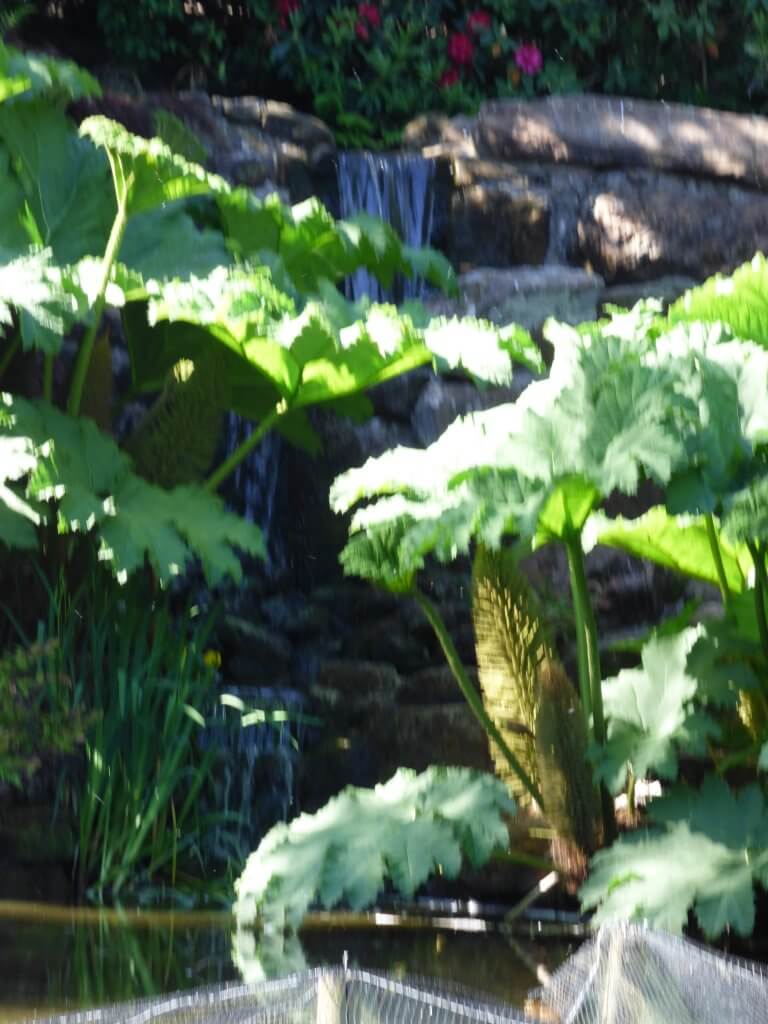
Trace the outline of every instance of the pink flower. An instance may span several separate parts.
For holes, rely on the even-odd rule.
[[[474,33],[479,33],[491,27],[491,15],[485,11],[479,9],[470,13],[467,20],[467,26],[470,31]]]
[[[372,27],[377,28],[381,26],[381,17],[378,8],[375,4],[363,3],[358,4],[358,13],[362,19],[367,20]]]
[[[474,55],[474,47],[470,37],[463,33],[453,33],[448,40],[448,54],[450,59],[458,66],[468,65],[472,63]]]
[[[515,53],[515,62],[517,66],[524,74],[533,75],[541,71],[543,64],[543,57],[541,52],[537,45],[533,44],[522,44]]]
[[[366,42],[369,40],[369,30],[364,21],[357,21],[355,25],[355,32],[357,36],[361,41]]]
[[[449,88],[458,82],[460,77],[457,68],[453,67],[448,69],[444,72],[439,80],[439,84],[440,88]]]

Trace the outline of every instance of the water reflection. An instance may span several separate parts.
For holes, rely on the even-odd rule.
[[[538,982],[533,971],[537,963],[552,971],[574,948],[565,942],[522,943],[522,959],[501,934],[458,934],[444,930],[330,927],[307,928],[299,937],[272,936],[266,941],[249,932],[238,932],[227,914],[79,911],[66,908],[0,903],[0,1022],[28,1020],[57,1010],[84,1008],[234,980],[260,981],[311,966],[341,963],[345,953],[350,966],[364,966],[399,976],[410,974],[458,982],[502,1000],[521,1006],[526,992]]]

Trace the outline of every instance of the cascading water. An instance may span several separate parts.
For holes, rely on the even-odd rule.
[[[410,153],[377,154],[366,152],[345,152],[338,156],[338,179],[341,217],[345,218],[361,212],[375,216],[390,224],[407,246],[418,247],[428,245],[431,240],[434,216],[434,161]],[[358,299],[365,295],[378,302],[400,301],[421,297],[425,283],[420,279],[400,278],[395,281],[392,289],[386,289],[367,271],[359,270],[347,280],[347,298]]]
[[[264,536],[267,555],[264,568],[269,577],[275,577],[285,568],[286,560],[284,548],[279,530],[275,529],[275,505],[280,465],[281,439],[274,430],[264,436],[257,446],[235,470],[227,486],[228,503],[244,518],[259,525]],[[256,425],[231,412],[226,418],[224,427],[225,441],[225,455],[231,454],[249,437]]]
[[[204,746],[216,749],[220,756],[220,765],[216,772],[218,787],[216,806],[219,812],[238,815],[237,840],[246,851],[254,848],[265,831],[276,822],[289,819],[295,789],[294,774],[304,732],[304,697],[298,691],[281,687],[225,686],[226,696],[206,731]],[[218,856],[225,858],[229,851],[217,848],[219,832],[214,828],[210,839]],[[265,721],[262,713],[277,713],[284,721]]]

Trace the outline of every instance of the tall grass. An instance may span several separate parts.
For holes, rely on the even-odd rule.
[[[167,897],[192,865],[198,878],[204,873],[206,836],[239,825],[239,816],[210,811],[211,801],[202,799],[216,752],[198,741],[215,702],[214,677],[202,658],[213,620],[200,621],[190,609],[172,614],[169,598],[151,594],[145,580],[119,589],[106,585],[102,575],[91,575],[73,596],[64,584],[49,589],[49,611],[44,633],[55,640],[61,670],[72,680],[72,701],[90,717],[81,760],[62,766],[57,788],[57,812],[73,820],[76,837],[74,874],[78,896],[102,901],[137,895],[137,890]]]
[[[117,596],[98,609],[92,608],[82,627],[78,671],[73,677],[85,680],[81,695],[98,717],[86,740],[86,776],[73,801],[78,824],[77,872],[78,888],[99,899],[118,897],[125,886],[140,877],[151,884],[161,871],[175,887],[179,855],[201,857],[205,828],[214,826],[213,816],[201,814],[199,801],[215,752],[203,752],[196,740],[212,702],[212,673],[204,665],[202,654],[209,631],[207,623],[195,629],[188,616],[174,623],[166,603],[144,606]]]

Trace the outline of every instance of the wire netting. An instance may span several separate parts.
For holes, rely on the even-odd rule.
[[[253,985],[226,985],[144,1001],[47,1018],[44,1024],[234,1024],[459,1024],[470,1020],[490,1024],[679,1024],[768,1024],[768,974],[762,965],[721,955],[694,943],[632,924],[617,924],[605,927],[557,970],[546,986],[532,991],[524,1009],[487,1001],[460,987],[424,979],[397,979],[359,968],[320,968]]]

